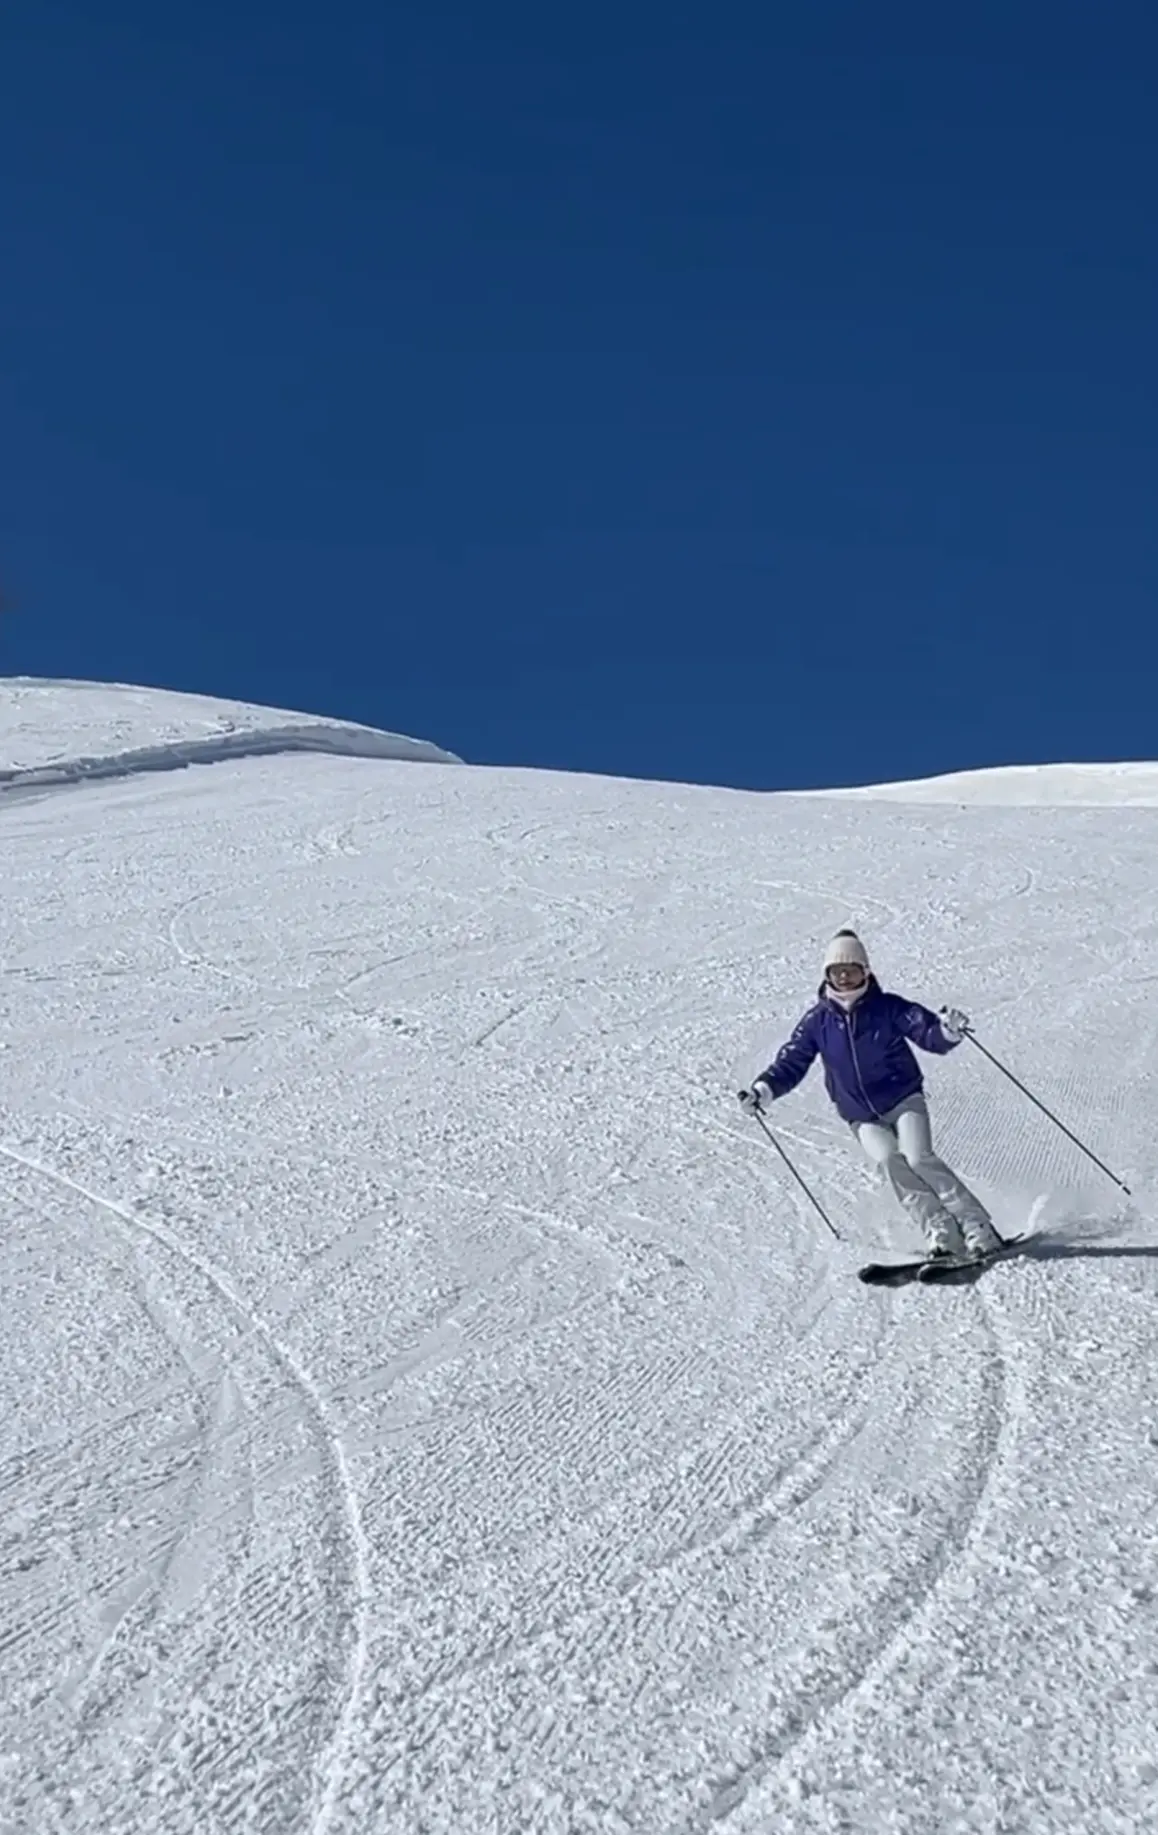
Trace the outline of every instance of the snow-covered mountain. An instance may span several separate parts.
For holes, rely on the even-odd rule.
[[[22,678],[0,679],[0,789],[26,784],[77,781],[256,756],[308,752],[444,763],[457,762],[454,756],[429,743],[351,723],[206,697],[113,684]]]
[[[870,786],[836,793],[866,797],[874,800],[1023,806],[1158,807],[1158,765],[1142,762],[1111,764],[1069,764],[1003,767],[953,773],[915,781]]]
[[[1158,1814],[1158,1229],[1154,1221],[1158,1030],[1152,1007],[1158,809],[1064,793],[1012,807],[979,777],[941,804],[897,791],[797,798],[302,752],[227,759],[212,770],[140,775],[131,755],[306,722],[145,692],[0,685],[0,753],[7,770],[54,767],[60,787],[1,796],[0,1007],[0,1496],[0,1829],[154,1835],[248,1829],[278,1835],[611,1835],[1141,1831]],[[777,1131],[845,1236],[834,1244],[733,1098],[814,993],[822,943],[852,918],[889,984],[972,1010],[981,1038],[1128,1180],[1129,1202],[968,1045],[929,1072],[940,1138],[1007,1228],[1036,1220],[1030,1251],[955,1289],[867,1290],[854,1277],[866,1254],[905,1239],[814,1078],[774,1112]],[[119,775],[75,792],[80,759],[118,760]]]

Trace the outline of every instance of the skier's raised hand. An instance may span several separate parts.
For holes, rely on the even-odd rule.
[[[940,1010],[939,1019],[942,1031],[947,1039],[957,1044],[971,1029],[971,1019],[961,1009],[945,1007]]]
[[[771,1090],[765,1082],[758,1080],[750,1090],[739,1091],[739,1101],[744,1112],[749,1115],[755,1115],[761,1112],[766,1104],[770,1104],[773,1099]]]

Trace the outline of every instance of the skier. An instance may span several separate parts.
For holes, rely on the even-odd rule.
[[[931,1258],[980,1259],[1003,1245],[980,1201],[934,1152],[921,1070],[909,1044],[942,1056],[956,1047],[969,1029],[969,1017],[955,1008],[938,1017],[924,1006],[882,989],[871,971],[866,949],[854,931],[843,929],[826,949],[818,1000],[799,1021],[791,1037],[750,1089],[740,1092],[741,1105],[750,1115],[789,1092],[802,1080],[818,1054],[824,1066],[827,1090],[841,1117],[849,1124],[869,1158],[882,1169],[896,1198],[921,1229]]]

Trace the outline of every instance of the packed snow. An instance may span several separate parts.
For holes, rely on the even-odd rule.
[[[49,1835],[256,1831],[277,1835],[766,1835],[766,1831],[1125,1835],[1158,1818],[1158,1143],[1158,1021],[1153,1006],[1158,809],[974,803],[768,796],[379,758],[288,754],[0,799],[5,881],[0,913],[0,1496],[0,1829]],[[844,1236],[834,1243],[734,1097],[813,996],[824,941],[856,921],[887,984],[972,1011],[979,1036],[1133,1187],[1129,1201],[969,1045],[927,1069],[940,1142],[1010,1231],[1033,1220],[1029,1250],[957,1288],[866,1289],[854,1271],[871,1254],[911,1246],[813,1075],[772,1121]],[[6,757],[108,757],[188,738],[187,707],[141,692],[130,727],[74,726],[64,691]]]
[[[453,755],[430,743],[360,725],[207,697],[113,684],[14,677],[0,683],[0,793],[27,786],[91,780],[247,757],[305,751],[428,762],[457,762]]]
[[[905,802],[956,802],[966,804],[1110,806],[1158,807],[1158,765],[1142,761],[1116,764],[1087,763],[1043,766],[1007,766],[969,772],[956,772],[913,781],[868,786],[836,793]]]

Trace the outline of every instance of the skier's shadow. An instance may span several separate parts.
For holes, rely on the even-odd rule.
[[[1002,1262],[1029,1259],[1043,1261],[1077,1259],[1119,1259],[1158,1260],[1158,1244],[1123,1244],[1105,1245],[1079,1239],[1067,1239],[1042,1233],[1031,1237],[1000,1258]],[[970,1268],[966,1266],[940,1278],[955,1285],[972,1284],[984,1275],[985,1267]]]
[[[1158,1245],[1149,1244],[1101,1245],[1079,1241],[1067,1241],[1044,1236],[1032,1238],[1014,1252],[1015,1256],[1041,1260],[1062,1259],[1158,1259]]]

